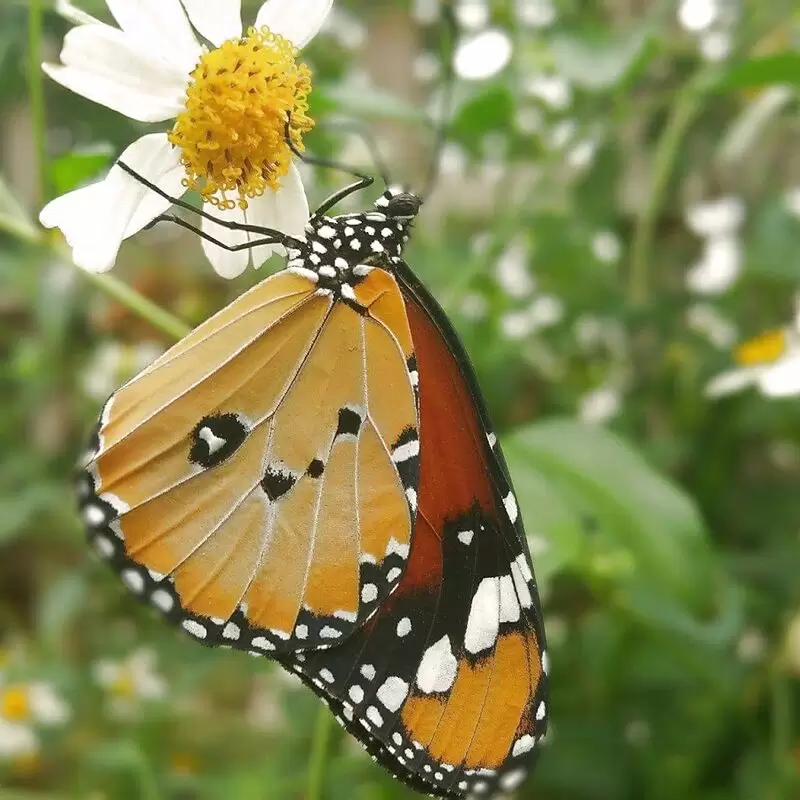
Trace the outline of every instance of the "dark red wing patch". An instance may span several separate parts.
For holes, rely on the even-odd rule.
[[[431,316],[427,294],[420,305],[413,282],[406,295],[407,312],[416,351],[420,399],[420,474],[417,523],[407,571],[394,593],[380,606],[368,623],[335,649],[281,656],[281,664],[299,673],[330,706],[344,726],[363,743],[372,756],[413,788],[446,798],[514,790],[526,777],[533,754],[546,729],[546,654],[538,600],[513,493],[492,433],[488,433],[482,402],[464,354],[446,320]]]

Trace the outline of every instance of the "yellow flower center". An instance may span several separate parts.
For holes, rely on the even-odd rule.
[[[287,139],[287,118],[292,145],[303,151],[302,135],[313,128],[314,122],[307,114],[311,80],[310,68],[296,62],[297,50],[291,42],[265,28],[251,28],[246,37],[230,40],[204,55],[192,73],[184,110],[177,117],[168,140],[182,151],[181,162],[187,171],[184,186],[200,193],[204,201],[223,209],[248,208],[248,200],[261,196],[268,189],[276,190],[289,169],[292,155]],[[228,193],[237,195],[236,201],[228,197]]]
[[[23,686],[15,685],[9,685],[0,695],[0,717],[12,722],[24,722],[30,718],[30,707],[27,692]]]
[[[782,329],[764,333],[743,343],[736,348],[734,355],[736,362],[742,366],[753,366],[773,362],[783,355],[786,349],[787,341],[786,331]]]
[[[122,668],[110,686],[110,692],[120,698],[128,699],[136,696],[136,683],[130,670],[126,668]]]

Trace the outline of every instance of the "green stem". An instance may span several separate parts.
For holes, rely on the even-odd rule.
[[[192,329],[186,324],[128,286],[128,285],[108,273],[98,274],[79,269],[79,273],[93,285],[162,332],[177,340],[182,338]]]
[[[40,207],[47,198],[47,184],[46,173],[47,161],[46,120],[42,71],[41,63],[42,15],[42,0],[30,0],[28,20],[28,67],[27,82],[34,143],[34,150],[36,157],[37,189],[36,204]]]
[[[333,724],[333,717],[327,707],[321,706],[318,711],[313,738],[308,773],[307,796],[306,800],[321,800],[328,754]]]
[[[769,667],[770,711],[771,740],[774,764],[779,785],[784,786],[788,789],[792,779],[793,768],[791,756],[791,752],[793,737],[791,711],[792,702],[784,667],[778,658]]]
[[[641,308],[648,302],[650,290],[650,271],[656,227],[685,135],[701,107],[707,90],[711,83],[712,69],[700,73],[680,91],[655,150],[651,190],[645,206],[637,221],[633,236],[627,291],[628,302],[635,308]]]

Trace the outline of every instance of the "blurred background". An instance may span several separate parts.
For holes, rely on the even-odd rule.
[[[407,259],[448,311],[472,356],[512,469],[542,591],[552,665],[551,732],[534,775],[516,796],[541,800],[787,800],[800,797],[800,370],[797,293],[800,276],[800,17],[795,0],[599,0],[452,0],[460,27],[454,112],[434,194],[424,208]],[[190,324],[198,323],[280,264],[278,258],[230,283],[214,275],[194,237],[164,226],[127,242],[112,277],[89,276],[70,263],[61,241],[36,223],[42,202],[97,176],[144,128],[41,79],[37,63],[56,59],[68,24],[47,1],[3,0],[0,10],[0,781],[1,800],[77,798],[288,798],[374,800],[411,798],[327,718],[314,697],[266,661],[205,649],[163,626],[88,555],[73,506],[69,476],[85,437],[108,393],[170,345],[172,338],[133,312],[126,286]],[[362,144],[337,132],[336,119],[359,120],[377,135],[394,181],[421,186],[431,154],[430,118],[441,107],[444,41],[438,0],[338,0],[327,26],[302,55],[316,73],[310,151],[373,168]],[[344,180],[339,175],[305,170],[313,205]],[[82,0],[81,8],[107,19],[103,0]],[[259,2],[244,0],[245,20],[254,20]]]

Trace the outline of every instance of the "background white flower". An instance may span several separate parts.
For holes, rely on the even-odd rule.
[[[300,238],[309,214],[304,188],[285,143],[286,112],[291,114],[292,139],[300,145],[301,135],[314,124],[305,114],[310,83],[308,69],[294,62],[295,48],[304,46],[319,30],[329,13],[333,0],[267,0],[258,13],[254,31],[242,38],[241,0],[106,0],[119,28],[102,23],[63,0],[60,7],[66,17],[79,24],[66,35],[59,65],[44,65],[47,74],[68,89],[140,122],[176,121],[171,133],[146,134],[127,148],[120,158],[124,163],[173,197],[182,195],[187,185],[206,193],[215,215],[226,220],[274,228]],[[73,250],[74,262],[91,272],[111,269],[122,241],[136,233],[167,209],[170,204],[115,165],[104,180],[57,198],[42,210],[40,220],[47,227],[60,227]],[[227,117],[215,130],[206,120],[196,121],[195,109],[204,110],[220,85],[212,86],[216,70],[203,70],[204,65],[236,64],[239,58],[251,59],[253,66],[224,89],[252,99],[237,121]],[[258,266],[278,248],[271,246],[233,253],[204,241],[204,250],[217,271],[228,278],[240,274],[251,261]],[[205,175],[196,166],[211,160],[210,151],[222,158],[232,151],[243,191],[237,191],[221,165]],[[240,245],[257,237],[204,221],[203,230],[228,245]],[[261,77],[260,69],[290,76],[293,80],[269,81]],[[247,146],[235,141],[240,125],[249,124]],[[254,108],[275,112],[252,115]],[[195,31],[212,46],[201,45]],[[266,41],[270,47],[253,47]]]
[[[166,681],[156,668],[156,654],[151,648],[140,648],[125,659],[119,661],[107,659],[100,660],[94,666],[94,676],[96,683],[107,691],[109,699],[109,709],[113,715],[120,717],[131,717],[139,712],[142,702],[162,700],[166,695],[168,687]]]
[[[734,354],[739,367],[724,372],[712,379],[706,386],[706,394],[711,397],[718,397],[735,393],[752,386],[756,387],[766,397],[786,397],[800,395],[800,320],[796,319],[793,326],[763,334],[740,345]]]
[[[51,684],[44,682],[4,683],[0,675],[0,759],[11,759],[36,755],[40,748],[38,729],[46,727],[58,727],[64,725],[71,717],[71,709]]]
[[[695,205],[687,209],[686,220],[689,229],[705,240],[701,257],[686,273],[686,287],[694,293],[706,296],[721,294],[733,285],[739,277],[743,264],[744,254],[739,232],[744,221],[745,211],[743,202],[738,197],[723,197],[718,200]]]

